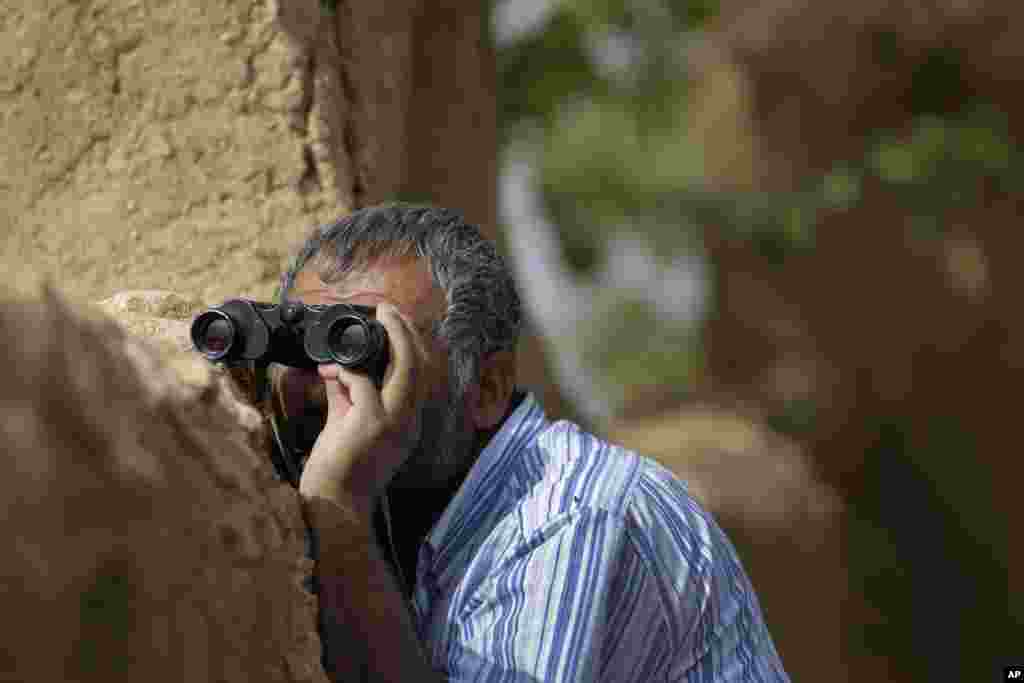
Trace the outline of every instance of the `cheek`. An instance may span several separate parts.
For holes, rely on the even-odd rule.
[[[426,350],[429,355],[426,357],[423,369],[423,379],[429,386],[426,395],[433,399],[446,396],[449,385],[448,360],[447,354],[435,342],[428,345]]]
[[[448,373],[447,356],[440,354],[434,357],[430,375],[430,387],[427,393],[427,399],[435,411],[439,415],[448,413],[452,404],[456,399],[454,392],[454,386]]]

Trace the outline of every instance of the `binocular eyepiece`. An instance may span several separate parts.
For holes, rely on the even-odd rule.
[[[194,348],[211,361],[232,364],[251,362],[258,364],[276,363],[301,368],[315,368],[318,364],[336,362],[347,368],[367,373],[379,387],[390,358],[386,329],[375,318],[375,308],[350,304],[306,305],[299,302],[289,302],[279,305],[243,299],[233,299],[206,310],[193,320],[190,331]]]

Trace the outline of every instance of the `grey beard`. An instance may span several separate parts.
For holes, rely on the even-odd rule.
[[[413,451],[397,472],[391,483],[393,489],[436,489],[442,487],[464,471],[476,446],[475,433],[471,426],[461,397],[456,397],[449,386],[423,403],[412,428]],[[308,456],[326,423],[326,395],[322,384],[316,383],[307,387],[302,413],[291,415],[279,422],[285,444]]]
[[[321,411],[308,411],[300,415],[293,415],[279,422],[284,442],[292,448],[302,453],[307,454],[311,452],[320,433],[326,425],[326,414]]]
[[[475,442],[475,434],[469,424],[463,401],[457,399],[449,392],[446,397],[427,401],[421,408],[416,421],[416,436],[413,451],[397,472],[391,483],[391,488],[400,490],[425,489],[435,489],[445,486],[465,468],[472,454]]]

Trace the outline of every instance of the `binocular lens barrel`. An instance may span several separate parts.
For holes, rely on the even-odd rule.
[[[372,352],[370,333],[365,322],[357,318],[351,317],[343,317],[333,322],[328,332],[327,339],[328,350],[336,360],[344,364],[352,364],[360,362]]]
[[[217,360],[226,356],[230,351],[235,339],[235,326],[229,317],[220,311],[208,311],[198,318],[192,328],[193,342],[197,350],[211,360]]]
[[[299,368],[314,368],[320,364],[336,362],[348,368],[367,374],[380,384],[390,359],[387,334],[382,324],[374,319],[374,308],[345,304],[323,305],[303,305],[297,302],[280,306],[243,299],[231,299],[202,313],[191,324],[190,334],[195,349],[210,361],[232,363],[281,364]]]

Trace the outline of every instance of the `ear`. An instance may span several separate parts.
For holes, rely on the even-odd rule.
[[[481,363],[479,382],[471,386],[467,395],[469,416],[477,430],[489,430],[495,428],[506,414],[515,386],[515,354],[510,351],[498,351],[484,358]]]

